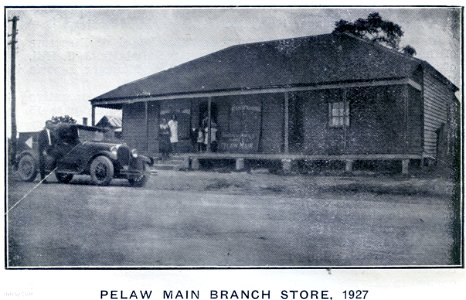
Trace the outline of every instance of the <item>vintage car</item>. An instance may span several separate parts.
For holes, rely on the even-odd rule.
[[[113,178],[126,178],[132,186],[143,186],[149,178],[148,166],[152,165],[154,161],[152,158],[138,154],[136,149],[131,149],[124,143],[106,138],[106,131],[99,128],[73,124],[59,124],[52,132],[56,141],[51,147],[51,153],[57,158],[55,164],[52,156],[47,156],[46,169],[50,172],[54,171],[58,182],[67,183],[71,181],[74,175],[89,174],[96,185],[108,185]],[[22,181],[33,181],[37,176],[39,165],[38,137],[39,133],[21,133],[18,140],[17,171]]]

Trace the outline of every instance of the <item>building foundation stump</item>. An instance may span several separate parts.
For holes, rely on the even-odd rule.
[[[235,170],[238,171],[244,170],[245,166],[245,162],[244,158],[237,158],[236,161],[235,166]]]
[[[198,158],[192,158],[191,163],[191,168],[194,170],[199,170],[200,168],[200,163]]]
[[[292,160],[290,159],[282,159],[282,167],[284,174],[288,174],[291,173],[292,165]]]
[[[402,162],[402,174],[406,175],[409,174],[409,159],[403,159]]]
[[[345,172],[352,172],[353,170],[354,160],[346,160],[345,163]]]
[[[185,157],[184,159],[183,157],[183,161],[182,168],[184,170],[189,170],[190,166],[190,159],[189,157]]]

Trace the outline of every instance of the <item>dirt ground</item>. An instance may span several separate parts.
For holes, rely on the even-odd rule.
[[[157,171],[157,177],[151,184],[152,188],[167,190],[190,191],[218,191],[229,194],[249,194],[266,195],[271,194],[298,197],[303,197],[331,192],[348,194],[361,193],[390,194],[394,195],[446,197],[452,194],[453,183],[443,178],[429,177],[412,177],[399,175],[387,176],[383,175],[365,176],[323,176],[301,175],[274,175],[265,170],[260,169],[250,172],[230,172],[190,171],[186,172],[166,171]]]
[[[10,208],[15,205],[8,213],[9,267],[141,266],[145,267],[230,266],[291,266],[304,267],[327,266],[396,266],[451,265],[453,248],[452,227],[452,198],[453,184],[445,179],[395,176],[342,176],[274,175],[262,170],[248,172],[159,171],[144,188],[131,188],[125,180],[114,180],[109,187],[94,187],[87,176],[80,176],[67,185],[55,183],[44,185],[20,182],[13,176],[9,177],[8,203]]]

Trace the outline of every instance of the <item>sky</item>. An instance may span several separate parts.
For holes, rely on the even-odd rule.
[[[124,84],[161,71],[229,46],[244,43],[328,33],[332,32],[335,22],[341,19],[353,21],[375,11],[379,12],[383,18],[399,24],[404,32],[401,45],[412,45],[417,51],[416,57],[427,61],[455,84],[461,86],[461,22],[458,8],[377,8],[151,8],[111,9],[99,8],[7,9],[7,19],[15,15],[19,17],[16,69],[17,128],[19,132],[40,130],[48,118],[60,115],[70,115],[81,123],[83,117],[91,118],[91,106],[89,100]],[[9,105],[11,100],[9,80],[10,51],[7,47],[6,99],[8,119],[10,115]],[[96,122],[105,114],[120,115],[121,111],[96,108]],[[11,34],[11,23],[7,23],[7,32]],[[7,135],[11,134],[8,126]]]

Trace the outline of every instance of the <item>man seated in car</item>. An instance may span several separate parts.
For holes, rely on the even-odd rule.
[[[77,129],[76,127],[65,124],[59,124],[55,130],[57,138],[57,142],[55,146],[56,158],[57,160],[66,155],[70,153],[77,144],[79,144],[79,139]]]

